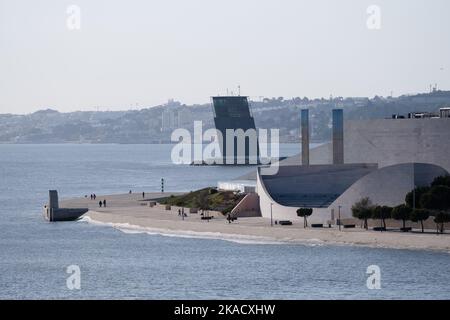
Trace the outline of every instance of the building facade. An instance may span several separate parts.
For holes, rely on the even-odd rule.
[[[260,199],[261,215],[267,218],[297,220],[296,210],[301,207],[313,208],[311,221],[321,223],[336,219],[339,212],[341,218],[352,218],[351,208],[354,203],[368,196],[374,204],[394,206],[404,203],[406,194],[417,186],[429,185],[435,177],[450,174],[450,149],[448,145],[450,138],[450,118],[426,118],[422,119],[389,119],[346,121],[343,125],[343,135],[339,133],[339,127],[333,129],[332,142],[309,151],[309,166],[302,166],[302,155],[289,158],[280,162],[280,170],[276,175],[264,176],[258,169],[256,189]],[[333,125],[340,126],[340,115],[336,114]]]

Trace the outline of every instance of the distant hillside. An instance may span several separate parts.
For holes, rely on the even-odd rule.
[[[50,109],[38,111],[27,115],[0,114],[0,143],[169,143],[172,131],[176,128],[185,128],[192,131],[194,120],[202,120],[205,130],[213,127],[213,118],[212,109],[209,104],[188,106],[172,101],[165,105],[137,110],[109,112],[81,112],[63,113]],[[312,132],[312,140],[316,142],[327,141],[331,134],[331,108],[343,108],[345,119],[366,119],[390,117],[394,114],[405,114],[418,111],[429,112],[436,112],[442,107],[450,107],[450,91],[434,91],[436,92],[413,95],[406,95],[395,98],[390,97],[360,98],[345,98],[319,99],[297,98],[286,100],[282,98],[266,98],[261,101],[252,101],[251,106],[257,128],[280,128],[280,138],[282,142],[294,142],[299,141],[299,116],[301,108],[309,108],[310,112]]]

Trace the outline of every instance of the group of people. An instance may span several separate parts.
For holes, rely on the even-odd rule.
[[[230,222],[230,225],[233,221],[237,220],[237,217],[230,215],[232,214],[227,214],[227,220],[229,224]]]
[[[178,216],[180,216],[184,218],[185,217],[187,217],[187,215],[184,211],[184,207],[182,210],[178,209]]]
[[[100,199],[99,203],[99,207],[101,207],[99,208],[106,207],[106,200],[105,198],[102,202]],[[92,200],[96,200],[97,197],[95,193],[94,193],[90,195],[90,199]],[[144,200],[145,196],[145,192],[142,192],[142,197]],[[132,194],[132,190],[131,191],[130,189],[129,194]],[[187,216],[184,213],[183,211],[184,216]],[[87,197],[87,196],[88,195],[84,196]],[[181,215],[181,214],[182,213],[178,214]]]
[[[145,199],[145,192],[142,192],[142,198]],[[129,194],[132,194],[132,190],[131,191],[130,189]]]
[[[101,201],[99,201],[99,206],[101,209],[102,205],[104,207],[106,207],[106,201],[104,198],[103,202]]]
[[[106,207],[106,200],[105,198],[102,202],[100,199],[99,203],[99,207],[101,207],[99,208]],[[95,193],[94,193],[90,195],[90,199],[92,200],[96,200],[97,197]]]

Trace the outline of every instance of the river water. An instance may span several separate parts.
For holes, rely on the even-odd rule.
[[[391,299],[450,299],[450,253],[440,252],[366,248],[347,246],[255,243],[236,240],[205,239],[123,232],[114,228],[82,222],[48,223],[42,218],[41,209],[47,198],[49,189],[58,189],[61,197],[81,196],[88,194],[124,193],[131,189],[137,191],[158,191],[163,177],[168,191],[188,191],[203,187],[216,185],[217,181],[230,179],[250,171],[250,167],[195,167],[174,165],[170,160],[171,145],[0,145],[0,298],[27,299],[63,298],[102,299],[128,298],[133,299]],[[369,265],[378,265],[381,272],[381,290],[371,290],[366,286]],[[67,267],[75,264],[80,270],[80,289],[70,290],[67,285]],[[282,156],[296,154],[297,145],[284,145],[281,149]]]

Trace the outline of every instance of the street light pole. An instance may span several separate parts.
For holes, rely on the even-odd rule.
[[[339,231],[341,231],[341,218],[340,211],[341,207],[339,204],[338,209],[338,218],[339,222],[338,227],[339,225]]]
[[[271,203],[271,227],[273,227],[273,216],[272,211],[273,203]]]
[[[412,167],[413,175],[412,173],[413,185],[413,210],[415,210],[415,191],[416,187],[415,178],[415,165],[413,162]]]

